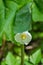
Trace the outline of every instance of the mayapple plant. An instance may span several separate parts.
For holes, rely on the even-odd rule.
[[[27,31],[21,33],[17,33],[15,36],[15,39],[16,41],[22,43],[20,44],[25,44],[26,45],[30,42],[32,38],[31,34]]]
[[[20,1],[20,0],[16,0],[16,1],[15,0],[0,0],[0,45],[2,45],[2,39],[4,37],[4,34],[5,34],[5,39],[4,39],[5,41],[11,41],[11,42],[14,42],[14,35],[15,35],[15,40],[21,44],[21,65],[24,65],[24,44],[26,44],[27,45],[31,40],[32,37],[31,37],[31,34],[29,32],[26,31],[27,30],[30,31],[32,29],[31,22],[32,22],[32,16],[31,16],[31,12],[30,11],[31,11],[31,5],[30,5],[31,1],[30,0],[22,0]],[[26,32],[23,32],[23,31],[26,31]],[[20,3],[20,4],[19,4]],[[22,33],[21,32],[22,32]],[[16,33],[17,33],[17,34]],[[16,34],[16,35],[15,34]]]
[[[26,32],[18,33],[15,35],[15,40],[21,44],[21,65],[24,65],[24,43],[25,45],[29,44],[30,40],[31,42],[32,36],[28,31],[24,31]]]

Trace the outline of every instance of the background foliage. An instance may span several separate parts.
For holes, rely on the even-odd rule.
[[[3,65],[15,65],[13,64],[18,65],[20,65],[21,60],[20,59],[20,54],[21,56],[20,52],[21,52],[20,48],[20,44],[15,41],[14,39],[14,35],[17,33],[22,32],[27,30],[31,33],[33,38],[29,45],[25,46],[24,44],[25,48],[25,63],[23,64],[28,65],[43,65],[43,0],[0,0],[0,64]],[[33,47],[31,48],[33,49],[30,48],[29,50],[29,46]]]

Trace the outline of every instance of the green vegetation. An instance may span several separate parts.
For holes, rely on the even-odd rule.
[[[43,0],[0,0],[0,65],[43,65]],[[15,39],[15,35],[18,33],[20,33],[20,34],[26,31],[27,31],[31,33],[32,37],[31,43],[30,41],[26,47],[25,42],[22,46],[21,43],[17,42]]]

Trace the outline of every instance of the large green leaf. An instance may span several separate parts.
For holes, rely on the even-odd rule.
[[[15,13],[18,7],[18,6],[15,2],[11,1],[5,1],[5,3],[3,3],[3,0],[1,0],[0,5],[0,12],[1,10],[0,15],[0,38],[5,34],[6,35],[8,40],[12,40],[13,32],[13,20],[15,16]]]
[[[34,65],[39,63],[41,60],[41,50],[39,48],[37,51],[30,56],[30,60]]]
[[[31,13],[30,13],[30,4],[27,4],[26,1],[24,0],[25,1],[25,5],[23,5],[23,6],[19,7],[20,5],[18,5],[18,3],[15,1],[14,0],[2,0],[0,1],[0,41],[2,41],[2,38],[4,34],[6,36],[6,40],[9,40],[12,41],[14,36],[15,36],[13,35],[14,33],[23,32],[23,31],[30,30],[31,29]],[[23,3],[23,0],[22,0]],[[16,12],[16,11],[18,11]],[[13,27],[15,27],[13,28]],[[19,1],[20,2],[20,1]],[[28,1],[27,1],[28,2]],[[20,8],[20,9],[19,9]],[[16,16],[15,15],[16,15]],[[20,29],[21,28],[21,29]],[[0,43],[1,43],[1,42]]]
[[[43,22],[43,13],[41,13],[35,4],[36,3],[33,3],[32,8],[32,17],[33,21],[38,22],[36,21],[40,21]]]
[[[28,4],[26,5],[25,5],[17,11],[16,17],[15,18],[14,29],[14,33],[17,33],[22,32],[28,30],[30,31],[31,29],[31,20],[32,22],[30,10],[30,5]]]
[[[9,65],[17,65],[16,59],[14,58],[13,54],[9,52],[6,58],[6,64]]]
[[[43,13],[43,0],[35,0],[33,1],[37,4],[36,5],[41,12]]]

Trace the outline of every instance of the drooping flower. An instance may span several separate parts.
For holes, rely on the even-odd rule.
[[[22,44],[26,44],[25,45],[29,44],[30,40],[31,42],[32,36],[28,31],[26,31],[22,33],[18,33],[15,35],[15,39],[17,43],[18,42]]]

